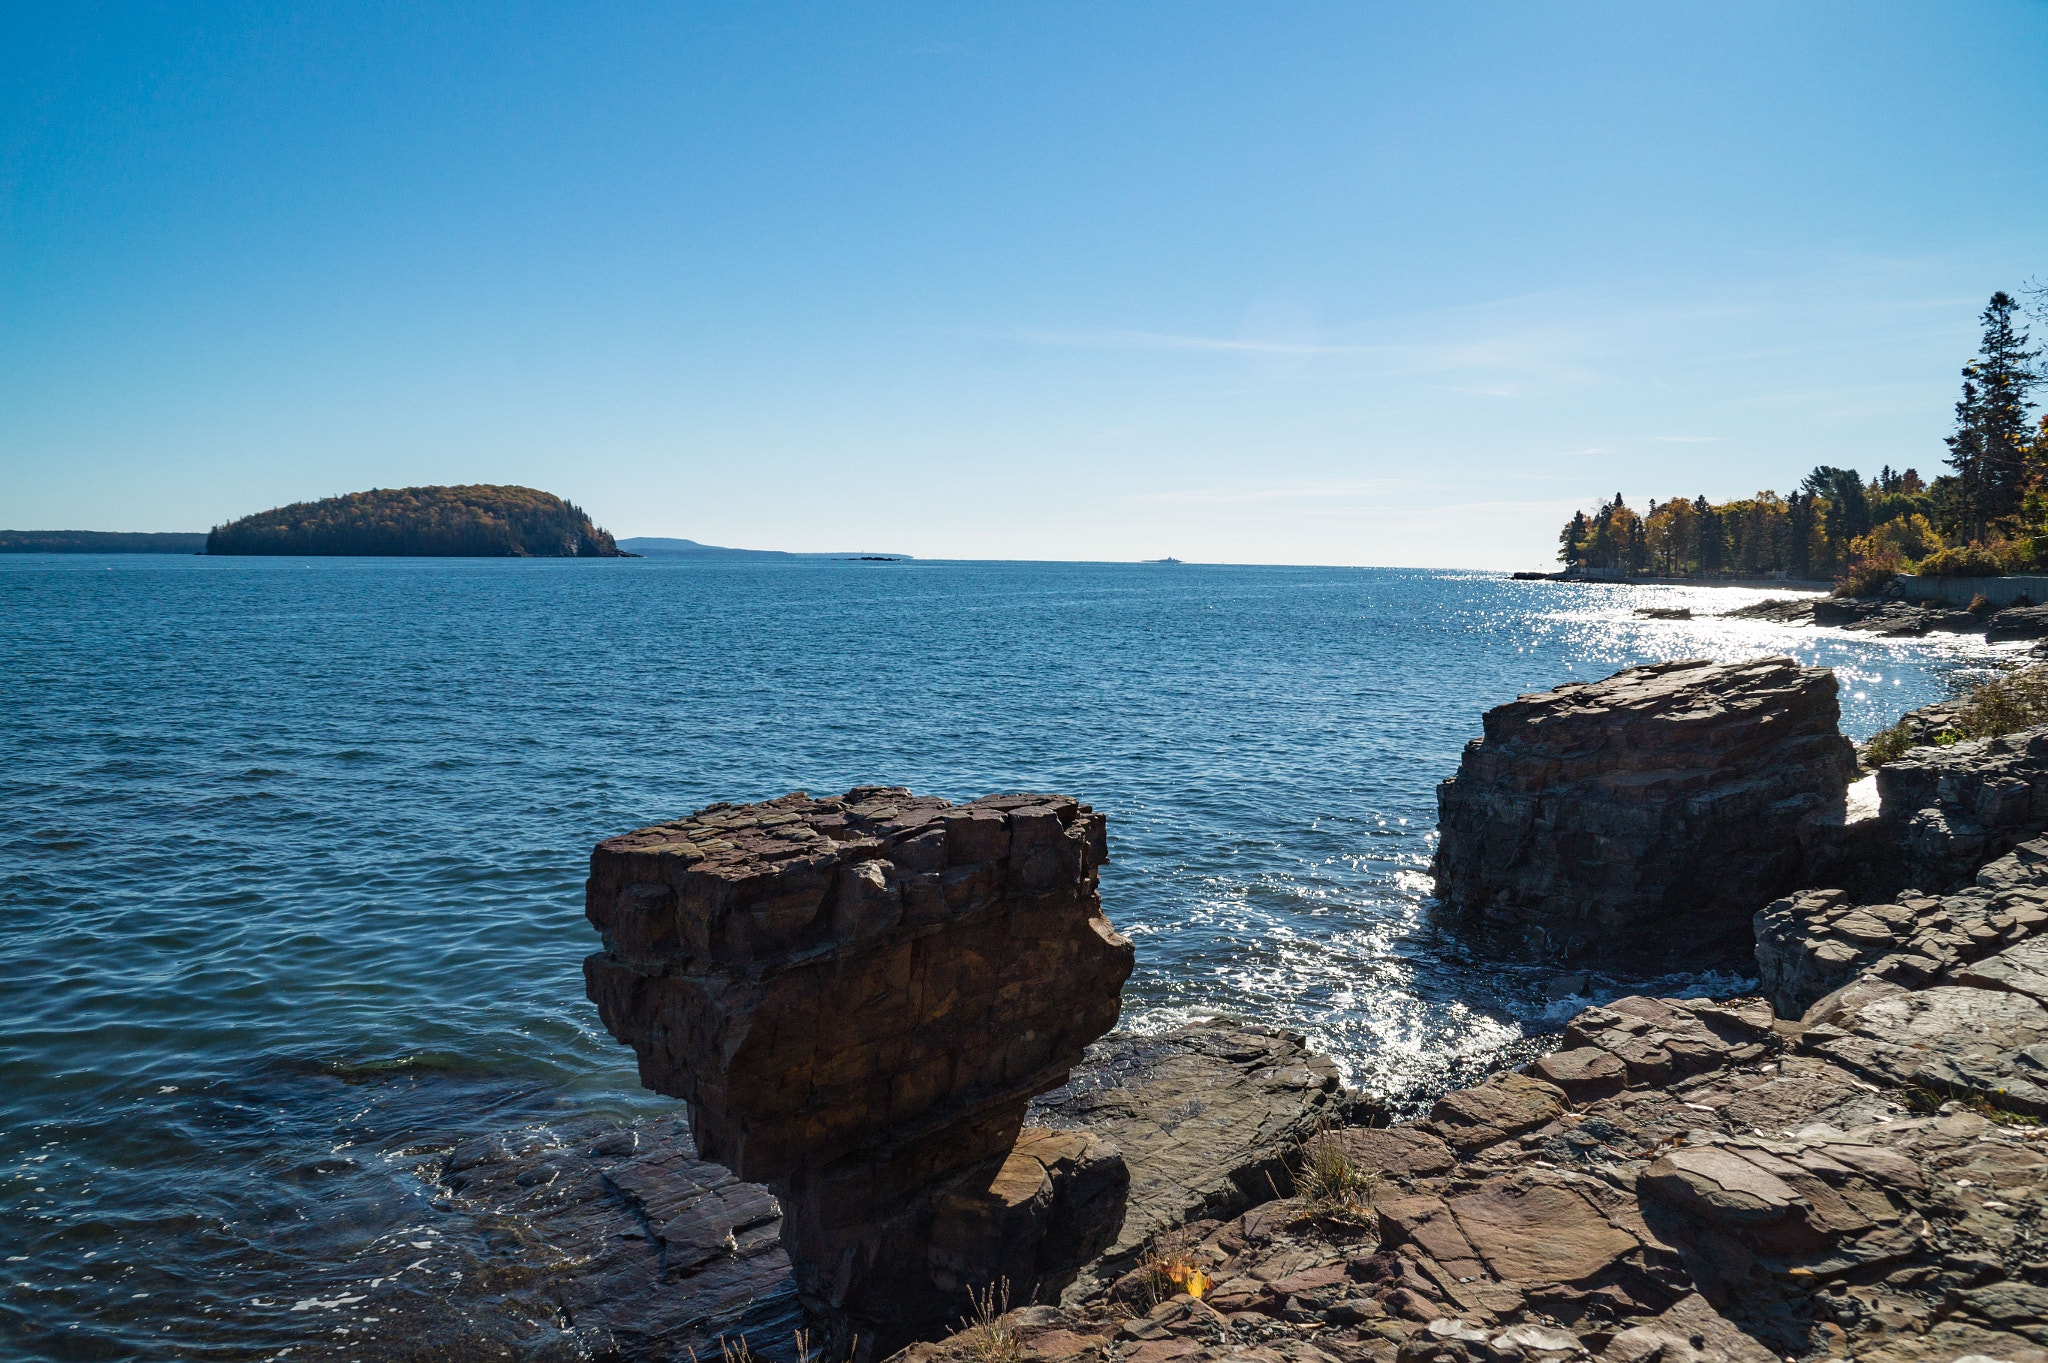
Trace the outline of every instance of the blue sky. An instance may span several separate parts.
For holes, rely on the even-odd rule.
[[[11,6],[0,19],[0,516],[7,528],[195,529],[269,506],[373,486],[515,481],[563,493],[615,532],[784,549],[885,549],[934,556],[1540,567],[1553,556],[1558,522],[1594,500],[1786,491],[1813,463],[1934,468],[1986,297],[2048,270],[2048,3],[1648,4],[809,6],[268,5]]]

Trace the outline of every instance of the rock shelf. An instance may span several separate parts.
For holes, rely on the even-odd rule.
[[[1949,1072],[1915,1010],[1974,1015],[1981,1045],[2016,1052],[2033,1043],[2035,999],[1990,984],[2037,968],[2011,951],[1973,968],[1985,981],[1825,1002],[1808,1022],[1779,1020],[1763,1002],[1624,998],[1573,1019],[1568,1050],[1443,1100],[1427,1122],[1329,1135],[1381,1178],[1369,1214],[1344,1222],[1316,1218],[1304,1204],[1279,1198],[1228,1219],[1195,1219],[1166,1250],[1201,1269],[1216,1285],[1202,1298],[1160,1294],[1137,1272],[1090,1299],[1011,1312],[1020,1362],[1117,1358],[1123,1363],[1446,1363],[1863,1360],[1867,1363],[1944,1363],[1967,1356],[2048,1363],[2048,1131],[1924,1097]],[[1576,1093],[1539,1077],[1562,1056],[1607,1056],[1621,1086]],[[970,1363],[980,1342],[973,1332],[907,1350],[900,1363]]]
[[[1906,987],[1928,984],[1942,973],[2030,939],[2048,929],[2048,839],[2034,839],[1982,869],[1971,887],[1943,898],[1905,893],[1894,903],[1857,905],[1844,890],[1813,890],[1773,902],[1756,916],[1756,947],[1762,990],[1780,1012],[1795,1017],[1827,995],[1865,975]]]

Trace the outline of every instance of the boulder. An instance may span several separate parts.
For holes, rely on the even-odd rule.
[[[593,853],[585,907],[605,946],[585,962],[587,988],[608,1031],[634,1048],[644,1085],[685,1101],[700,1155],[773,1190],[785,1215],[781,1234],[805,1305],[887,1349],[964,1313],[969,1293],[1006,1278],[1016,1299],[1050,1298],[1119,1231],[1126,1169],[1112,1145],[1083,1133],[1026,1133],[1023,1116],[1032,1097],[1062,1085],[1090,1042],[1113,1026],[1134,952],[1102,916],[1095,869],[1106,859],[1104,817],[1066,796],[996,795],[959,807],[898,788],[864,787],[828,800],[797,794],[753,806],[720,805],[601,843]]]
[[[1917,1088],[1939,1096],[1955,1095],[1979,1099],[1997,1108],[2034,1117],[2048,1116],[2048,1005],[2026,993],[1958,984],[1879,995],[1837,1015],[1833,1023],[1808,1026],[1801,1044],[1876,1083],[1896,1088]],[[1996,957],[1974,970],[1995,969]]]
[[[1631,996],[1583,1010],[1566,1025],[1567,1056],[1586,1050],[1610,1055],[1619,1062],[1628,1085],[1653,1085],[1729,1066],[1759,1061],[1774,1048],[1771,1009],[1758,1002],[1723,1004],[1706,999],[1684,1001]],[[1591,1057],[1570,1062],[1592,1068]]]
[[[1475,1088],[1454,1091],[1441,1097],[1430,1111],[1429,1128],[1456,1150],[1467,1151],[1489,1146],[1545,1125],[1559,1117],[1565,1109],[1566,1095],[1558,1086],[1526,1075],[1509,1073],[1496,1075]]]
[[[1837,730],[1839,709],[1833,673],[1775,656],[1726,665],[1700,659],[1627,669],[1605,680],[1522,697],[1485,714],[1483,737],[1467,745],[1457,775],[1439,787],[1440,841],[1433,865],[1436,891],[1451,913],[1503,930],[1542,956],[1697,967],[1748,956],[1752,917],[1761,906],[1801,884],[1807,866],[1800,823],[1842,804],[1857,763],[1852,745]]]
[[[1541,1058],[1528,1067],[1528,1074],[1558,1087],[1572,1104],[1583,1104],[1611,1096],[1627,1087],[1628,1079],[1627,1067],[1621,1058],[1608,1050],[1595,1046],[1579,1046],[1556,1052]]]

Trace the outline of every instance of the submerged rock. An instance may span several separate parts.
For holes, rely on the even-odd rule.
[[[866,787],[823,801],[798,794],[755,806],[714,806],[694,816],[604,841],[593,854],[586,909],[605,946],[585,962],[588,990],[610,1032],[635,1048],[643,1084],[686,1101],[700,1154],[774,1190],[783,1208],[782,1240],[806,1304],[886,1349],[965,1312],[970,1291],[1006,1279],[1016,1300],[1050,1298],[1119,1233],[1126,1172],[1117,1150],[1084,1131],[1024,1130],[1029,1100],[1064,1083],[1087,1045],[1113,1025],[1134,952],[1102,916],[1095,869],[1106,859],[1105,818],[1061,795],[998,795],[957,807],[898,788]]]
[[[1776,656],[1732,664],[1695,660],[1627,669],[1609,678],[1525,696],[1486,712],[1483,737],[1467,745],[1457,776],[1439,786],[1441,839],[1433,865],[1437,894],[1456,913],[1514,934],[1529,948],[1551,957],[1623,959],[1693,968],[1746,955],[1752,916],[1761,905],[1801,883],[1808,861],[1800,822],[1841,804],[1857,763],[1852,745],[1838,732],[1839,706],[1833,673]]]

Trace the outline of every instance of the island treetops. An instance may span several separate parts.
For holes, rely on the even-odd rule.
[[[550,493],[519,486],[465,485],[378,489],[278,508],[216,526],[206,539],[208,555],[340,555],[504,557],[625,557],[611,534],[595,526],[580,508]]]
[[[1779,572],[1796,579],[1836,578],[1857,591],[1880,585],[1897,573],[1980,575],[2048,569],[2048,417],[2034,422],[2030,392],[2044,381],[2040,350],[2015,322],[2019,302],[2001,290],[1983,311],[1979,351],[1962,369],[1963,384],[1945,460],[1952,471],[1926,483],[1917,470],[1884,468],[1868,480],[1855,469],[1816,465],[1787,496],[1771,490],[1715,505],[1701,495],[1649,501],[1641,514],[1626,505],[1620,492],[1591,513],[1577,512],[1559,533],[1559,560],[1591,569],[1665,576],[1753,576]],[[2048,285],[2033,292],[2047,313]]]

